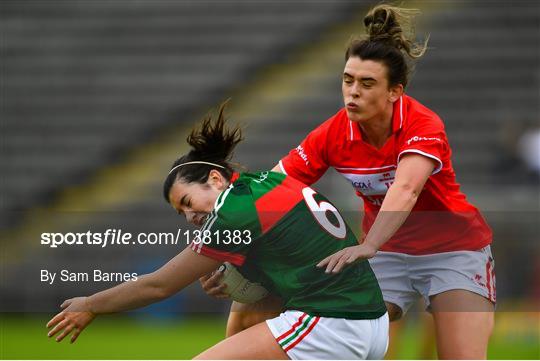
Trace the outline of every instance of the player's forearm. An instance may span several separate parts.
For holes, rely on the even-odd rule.
[[[188,247],[181,252],[158,270],[149,274],[141,276],[135,281],[129,281],[104,291],[94,294],[88,298],[88,304],[91,311],[97,314],[104,313],[120,312],[146,306],[153,303],[168,297],[176,293],[196,280],[201,276],[217,268],[219,264],[219,262],[197,254]]]
[[[406,184],[394,183],[388,190],[379,212],[372,226],[364,241],[378,250],[382,245],[392,237],[406,220],[417,201],[420,191],[414,189]]]
[[[100,292],[88,297],[87,302],[90,311],[95,314],[99,314],[119,312],[140,308],[159,301],[169,296],[169,292],[158,283],[153,280],[153,274],[144,275],[135,280],[128,281],[117,286]]]
[[[171,296],[189,285],[204,275],[218,268],[221,262],[199,254],[193,251],[190,247],[186,247],[185,249],[163,266],[154,272],[140,277],[135,281],[129,281],[114,287],[95,294],[87,298],[87,309],[93,313],[98,314],[119,312],[143,307]]]

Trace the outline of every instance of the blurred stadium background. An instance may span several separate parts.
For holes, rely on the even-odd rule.
[[[116,247],[68,246],[52,249],[40,244],[41,232],[102,231],[108,228],[132,232],[172,232],[189,227],[162,201],[161,184],[172,162],[185,151],[186,132],[206,111],[231,96],[230,118],[246,126],[246,139],[236,152],[236,160],[252,170],[269,169],[313,128],[341,108],[340,82],[345,45],[352,34],[362,34],[362,16],[375,1],[127,1],[1,1],[0,18],[2,62],[0,224],[1,269],[0,280],[0,355],[1,359],[64,358],[190,358],[222,338],[229,303],[207,298],[196,284],[170,300],[129,315],[104,317],[91,326],[75,345],[57,344],[46,338],[45,321],[54,314],[62,300],[103,289],[114,283],[56,283],[50,286],[40,281],[40,269],[86,271],[96,268],[111,272],[151,272],[182,249],[184,245]],[[438,112],[446,123],[458,179],[469,198],[483,211],[493,229],[497,277],[498,309],[489,358],[540,359],[540,222],[540,150],[540,3],[536,1],[460,1],[406,1],[401,4],[423,10],[416,30],[420,36],[430,33],[430,49],[417,65],[408,93]],[[391,357],[398,358],[430,357],[421,350],[421,312],[410,312]],[[360,203],[338,175],[330,171],[316,186],[356,222]]]

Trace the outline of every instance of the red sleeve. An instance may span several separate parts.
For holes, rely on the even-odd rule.
[[[329,166],[327,159],[327,148],[328,144],[327,139],[329,124],[332,118],[314,130],[303,140],[299,146],[291,150],[288,155],[281,159],[279,163],[282,172],[298,180],[307,185],[313,184],[325,173]]]
[[[443,164],[448,147],[447,139],[442,121],[437,118],[422,118],[414,121],[408,129],[404,129],[404,135],[398,150],[398,164],[400,159],[404,154],[411,153],[419,154],[434,160],[438,163],[432,174],[436,174],[443,168]]]
[[[210,246],[203,244],[203,242],[199,240],[194,240],[189,246],[192,250],[203,255],[222,262],[228,262],[236,266],[241,266],[245,263],[246,256],[238,253],[234,253],[216,249],[210,247]]]

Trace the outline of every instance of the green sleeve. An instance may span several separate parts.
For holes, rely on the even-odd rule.
[[[217,199],[215,207],[204,224],[199,231],[193,233],[197,236],[190,246],[196,252],[220,261],[229,262],[234,265],[239,266],[243,265],[250,250],[261,234],[261,228],[255,206],[250,192],[246,185],[240,184],[227,188]]]

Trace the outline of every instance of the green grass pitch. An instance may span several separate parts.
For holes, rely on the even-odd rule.
[[[53,315],[25,315],[3,314],[0,319],[0,359],[190,359],[202,351],[223,339],[226,321],[225,317],[220,315],[196,315],[185,318],[171,317],[158,320],[124,316],[100,316],[82,333],[76,343],[70,344],[68,339],[58,343],[47,337],[45,323]],[[539,338],[539,331],[532,326],[522,327],[530,317],[516,313],[506,315],[509,321],[501,319],[492,337],[488,355],[490,359],[540,359]],[[417,357],[417,326],[413,323],[404,328],[397,358],[406,359],[413,359]]]

